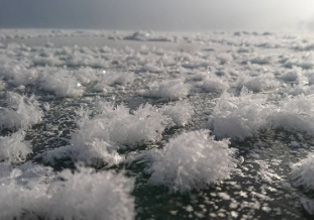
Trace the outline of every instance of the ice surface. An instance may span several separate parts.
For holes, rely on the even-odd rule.
[[[269,219],[313,219],[313,192],[311,168],[314,125],[313,111],[314,77],[313,33],[260,32],[240,31],[235,32],[221,31],[202,33],[160,33],[149,31],[130,32],[94,30],[2,30],[0,32],[0,188],[1,192],[0,219],[145,219],[149,216],[156,219],[206,219],[210,218]],[[136,178],[134,189],[132,178]],[[297,163],[290,168],[290,162]],[[198,130],[206,128],[211,131]]]

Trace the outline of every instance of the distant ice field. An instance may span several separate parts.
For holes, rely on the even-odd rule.
[[[168,33],[145,31],[53,30],[1,29],[0,37],[0,219],[313,219],[314,212],[314,35],[310,33],[254,32],[250,31],[194,33]]]

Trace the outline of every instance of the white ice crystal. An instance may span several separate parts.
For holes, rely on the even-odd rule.
[[[5,137],[0,136],[0,161],[7,161],[11,163],[15,163],[22,162],[25,160],[27,155],[32,152],[32,150],[29,143],[25,142],[24,139],[25,134],[21,131],[18,131],[9,136],[5,136]]]
[[[46,216],[50,219],[91,219],[104,219],[113,220],[118,219],[129,220],[134,219],[134,200],[130,195],[133,188],[133,181],[124,177],[122,174],[117,174],[110,172],[99,172],[97,173],[91,169],[85,168],[80,168],[78,172],[73,174],[69,171],[64,171],[57,175],[61,177],[66,181],[57,181],[52,184],[52,196],[53,200],[48,201],[49,207]]]
[[[163,131],[170,122],[169,118],[156,108],[148,104],[141,106],[135,111],[131,113],[129,109],[122,105],[114,107],[105,102],[99,104],[99,114],[91,119],[85,115],[79,122],[79,130],[78,130],[72,134],[71,146],[65,147],[51,151],[44,155],[44,160],[50,164],[54,159],[59,159],[63,157],[69,157],[76,161],[83,161],[87,164],[93,164],[100,160],[109,165],[117,164],[125,158],[117,153],[117,149],[132,149],[140,145],[152,143],[160,140]]]
[[[229,87],[228,82],[223,81],[222,79],[213,74],[212,74],[208,77],[209,78],[205,80],[201,86],[202,89],[207,92],[218,93],[220,94],[227,90]]]
[[[84,88],[79,81],[75,78],[71,72],[61,69],[56,68],[55,70],[54,68],[50,69],[46,68],[45,71],[41,75],[39,80],[39,84],[42,89],[48,91],[53,92],[56,96],[61,97],[69,96],[71,97],[75,97],[82,96],[83,92],[84,92]]]
[[[307,198],[303,197],[301,199],[300,197],[300,202],[302,206],[310,215],[314,215],[314,200],[312,199]]]
[[[163,114],[166,115],[172,119],[174,123],[178,126],[184,126],[190,122],[192,118],[193,112],[194,114],[193,106],[189,103],[185,101],[180,101],[182,102],[178,102],[174,105],[168,105],[162,108]]]
[[[105,90],[107,86],[120,85],[125,85],[134,81],[134,74],[132,73],[114,72],[110,72],[102,71],[104,72],[102,76],[100,77],[99,77],[98,81],[94,87],[97,90],[105,91],[103,90]]]
[[[268,64],[272,64],[274,60],[272,56],[257,56],[251,59],[250,60],[251,63],[256,64],[263,65]]]
[[[160,84],[156,85],[153,86],[150,91],[149,91],[144,95],[151,97],[152,97],[169,100],[180,100],[184,98],[188,95],[190,89],[189,85],[184,83],[182,80],[178,79],[179,80],[168,80],[164,81]]]
[[[314,190],[314,153],[310,154],[304,159],[303,159],[296,163],[292,165],[291,179],[294,185],[297,186],[301,186],[306,188],[307,189]]]
[[[212,130],[215,135],[219,138],[227,138],[243,140],[245,138],[254,135],[256,131],[261,128],[267,124],[266,120],[269,115],[273,111],[265,105],[266,101],[266,97],[264,95],[254,94],[243,87],[243,88],[239,97],[235,97],[228,93],[224,93],[222,96],[217,102],[209,121],[209,126]]]
[[[110,143],[132,147],[139,145],[157,141],[161,138],[161,134],[169,123],[168,117],[164,116],[158,109],[149,104],[143,105],[136,110],[132,112],[128,108],[123,105],[119,105],[115,108],[105,103],[101,107],[101,111],[99,115],[88,121],[81,127],[80,131],[84,132],[85,136],[90,140],[96,138],[108,141]]]
[[[130,195],[133,188],[133,180],[125,178],[122,174],[116,174],[112,172],[96,172],[92,169],[79,167],[77,172],[73,173],[69,170],[65,170],[60,173],[54,173],[49,169],[29,163],[19,168],[11,169],[6,164],[0,164],[1,175],[0,178],[0,191],[1,195],[0,206],[0,219],[35,219],[39,218],[55,220],[60,219],[70,220],[73,219],[84,219],[88,220],[101,219],[121,219],[128,220],[134,219],[134,200]]]
[[[0,78],[0,91],[4,90],[6,86],[6,85]]]
[[[307,96],[301,95],[293,97],[287,97],[283,99],[279,102],[279,107],[276,111],[272,112],[267,120],[272,127],[281,128],[294,131],[306,132],[311,135],[314,135],[314,95],[309,95]]]
[[[151,166],[146,171],[151,174],[149,181],[150,184],[167,186],[172,191],[188,192],[194,189],[201,189],[205,187],[209,184],[216,183],[223,179],[227,178],[234,167],[233,151],[228,148],[229,141],[225,139],[220,141],[215,141],[213,136],[209,136],[209,132],[205,130],[203,131],[195,131],[181,134],[177,137],[170,139],[163,149],[159,150],[153,150],[149,151],[147,156],[151,159]]]
[[[267,73],[269,74],[264,74],[253,77],[247,76],[240,76],[238,82],[237,86],[240,90],[244,86],[248,89],[254,92],[261,92],[278,87],[279,83],[275,79],[273,75],[274,74]]]
[[[43,115],[42,111],[39,107],[39,104],[33,95],[29,98],[25,97],[27,96],[22,96],[16,93],[7,92],[6,100],[8,107],[2,109],[2,113],[0,117],[0,127],[11,128],[25,128],[41,121]]]

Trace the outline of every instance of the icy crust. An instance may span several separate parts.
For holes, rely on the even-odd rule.
[[[10,136],[6,136],[4,137],[0,136],[0,161],[5,161],[11,163],[17,163],[25,161],[27,155],[31,153],[32,151],[31,147],[29,143],[24,141],[25,133],[21,131],[19,131],[14,133]]]
[[[262,127],[266,125],[266,120],[270,113],[270,109],[265,105],[266,101],[266,97],[264,95],[254,94],[250,92],[244,86],[238,98],[229,93],[225,93],[218,99],[208,123],[209,127],[218,138],[227,138],[243,140],[245,137],[253,136],[256,131]]]
[[[88,164],[98,164],[99,162],[103,162],[109,166],[120,163],[125,158],[121,155],[116,151],[119,149],[133,149],[139,146],[156,142],[160,140],[162,136],[161,134],[168,125],[172,123],[170,118],[164,115],[163,112],[149,104],[143,105],[133,112],[123,105],[114,106],[105,102],[100,102],[99,105],[98,114],[94,117],[90,119],[88,115],[85,112],[79,123],[79,130],[72,134],[71,145],[65,147],[59,148],[47,153],[44,157],[45,162],[51,163],[54,159],[58,159],[64,157],[69,157],[76,161],[83,161]]]
[[[132,179],[127,179],[121,174],[117,174],[108,171],[104,172],[96,172],[92,169],[80,167],[74,173],[68,170],[65,170],[59,173],[53,173],[51,169],[28,163],[18,168],[13,169],[4,164],[0,164],[1,175],[0,178],[0,191],[1,195],[0,206],[0,219],[49,219],[53,220],[62,219],[68,220],[75,219],[121,219],[128,220],[134,219],[135,215],[134,208],[134,200],[130,195],[134,184]]]
[[[294,185],[298,187],[301,186],[306,188],[304,189],[314,190],[314,153],[312,153],[307,156],[307,157],[292,165],[291,179]],[[314,205],[313,208],[314,210]]]
[[[188,93],[189,93],[190,87],[189,85],[184,83],[184,81],[180,79],[175,79],[177,80],[165,80],[159,84],[157,84],[151,85],[151,89],[147,92],[144,95],[144,96],[162,99],[167,100],[181,100],[187,97]]]
[[[6,98],[6,103],[8,107],[1,109],[0,123],[0,127],[5,128],[13,129],[14,128],[18,129],[21,128],[26,128],[41,121],[42,119],[43,113],[39,106],[39,102],[36,100],[35,96],[28,97],[14,93],[8,92]]]
[[[235,165],[233,155],[233,150],[228,148],[229,141],[225,139],[219,141],[215,141],[213,136],[209,136],[209,132],[205,130],[201,131],[195,131],[181,134],[177,137],[170,139],[163,149],[159,150],[155,149],[148,152],[146,156],[151,160],[151,166],[145,171],[151,174],[148,183],[155,185],[163,185],[167,187],[172,191],[178,191],[183,193],[188,192],[194,189],[198,190],[204,188],[209,184],[217,183],[221,180],[228,178]]]

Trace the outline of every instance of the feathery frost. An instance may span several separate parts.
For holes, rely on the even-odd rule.
[[[256,131],[262,127],[266,125],[266,120],[271,112],[269,108],[265,106],[266,101],[266,97],[263,95],[250,93],[244,86],[239,97],[235,97],[228,93],[224,93],[220,99],[217,102],[209,121],[209,126],[212,130],[215,135],[219,138],[226,138],[237,139],[242,140],[247,137],[253,136]]]
[[[182,101],[180,102],[176,102],[175,105],[168,105],[162,108],[163,114],[171,118],[176,125],[179,126],[184,126],[188,124],[191,120],[194,112],[193,106],[188,102],[186,101]]]
[[[51,163],[54,159],[59,159],[63,157],[69,157],[76,161],[83,161],[88,164],[94,164],[99,162],[99,160],[110,166],[121,162],[125,158],[116,151],[119,149],[132,149],[140,145],[153,143],[160,140],[162,133],[171,120],[156,108],[148,104],[139,107],[136,111],[132,112],[128,108],[123,105],[119,105],[115,107],[105,102],[100,102],[98,111],[100,113],[91,119],[85,114],[79,122],[79,130],[73,133],[70,146],[62,147],[46,153],[44,156],[44,161]]]
[[[33,95],[29,98],[15,93],[8,92],[6,98],[7,107],[2,109],[0,120],[0,127],[8,128],[12,129],[13,128],[26,128],[41,121],[43,115],[42,111],[39,107],[38,102]]]
[[[181,134],[177,137],[170,139],[163,149],[159,150],[154,149],[148,152],[146,156],[151,160],[151,166],[145,171],[151,174],[149,181],[150,184],[157,185],[163,185],[168,187],[172,191],[188,192],[194,189],[200,189],[205,188],[208,184],[217,183],[221,180],[228,178],[235,165],[235,161],[233,158],[233,150],[228,148],[229,141],[225,139],[219,141],[215,141],[213,136],[209,136],[209,132],[205,130],[203,131],[195,131]]]
[[[156,85],[152,85],[152,87],[150,91],[149,91],[145,94],[146,96],[168,100],[181,100],[187,96],[189,92],[190,88],[190,86],[189,85],[184,83],[181,79],[176,79],[178,80],[166,80],[164,81],[160,84]]]
[[[32,150],[29,143],[24,141],[24,139],[25,133],[21,131],[18,131],[9,136],[5,136],[5,137],[0,136],[0,161],[7,161],[11,163],[16,163],[25,161],[27,155],[31,153],[33,151]]]
[[[1,195],[0,206],[0,219],[35,219],[40,218],[52,220],[62,219],[66,220],[79,219],[83,220],[106,219],[111,220],[118,219],[129,220],[134,219],[134,200],[130,195],[133,188],[133,180],[125,178],[122,174],[116,174],[112,172],[95,172],[93,169],[78,167],[78,171],[73,173],[69,170],[65,170],[59,173],[53,173],[51,169],[37,165],[27,163],[19,168],[11,169],[7,164],[0,164],[1,175],[0,178],[0,191]]]
[[[314,190],[314,153],[313,153],[309,155],[304,159],[303,159],[296,163],[292,165],[291,179],[294,185],[297,186],[302,186],[306,188],[307,189]]]

